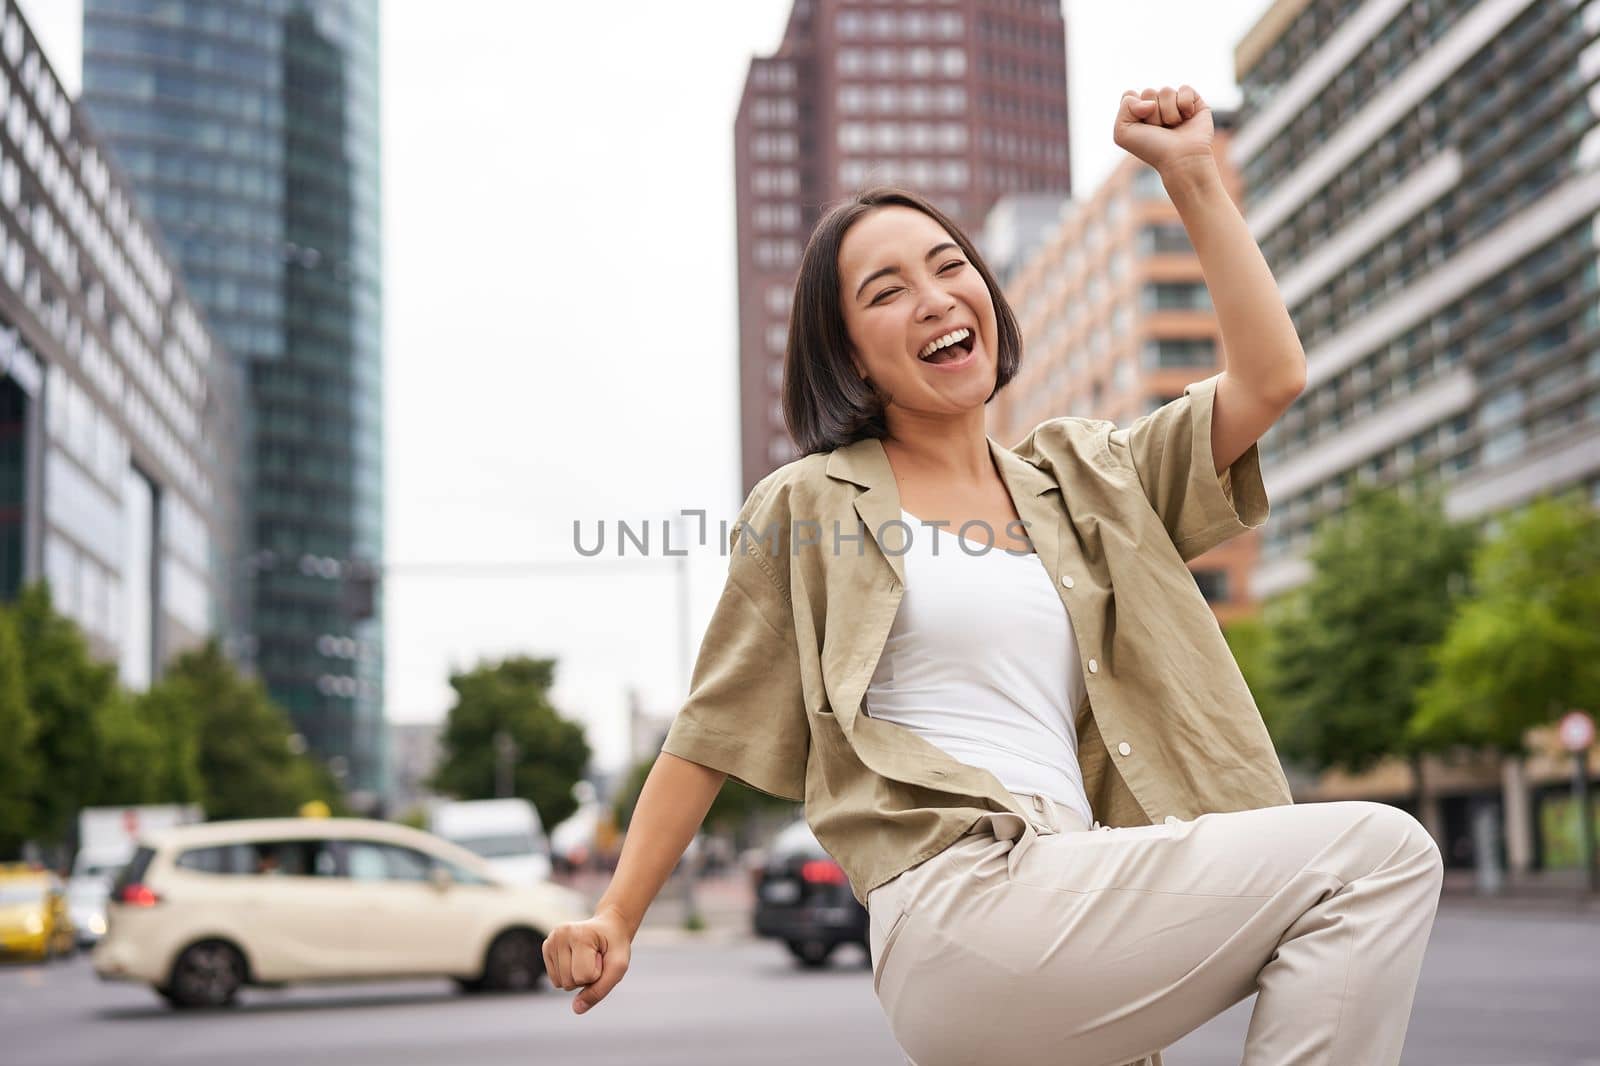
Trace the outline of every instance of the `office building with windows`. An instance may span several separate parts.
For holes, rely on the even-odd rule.
[[[384,788],[381,594],[376,579],[383,552],[378,0],[84,0],[84,104],[173,250],[182,274],[219,335],[244,366],[248,603],[239,627],[240,648],[311,745],[349,789],[372,795]]]
[[[796,454],[782,416],[780,398],[789,309],[800,252],[821,212],[835,200],[877,182],[901,183],[926,196],[975,236],[991,206],[1004,194],[1066,194],[1070,192],[1064,26],[1059,0],[795,0],[782,43],[773,55],[752,59],[735,125],[735,151],[740,333],[742,491]]]
[[[1261,596],[1293,587],[1310,575],[1305,555],[1319,523],[1338,513],[1357,484],[1438,483],[1456,517],[1489,516],[1543,495],[1576,489],[1600,500],[1600,118],[1600,3],[1563,0],[1277,0],[1236,48],[1236,66],[1244,100],[1230,153],[1245,178],[1247,221],[1272,267],[1308,354],[1308,385],[1300,401],[1263,439],[1263,471],[1274,507],[1254,585]]]
[[[1008,272],[1005,292],[1024,334],[1024,357],[1019,374],[988,406],[989,434],[1005,445],[1014,444],[1041,422],[1061,415],[1105,419],[1123,426],[1181,395],[1185,386],[1222,370],[1222,340],[1194,249],[1156,171],[1128,155],[1089,197],[1065,203],[1035,252]],[[1250,579],[1258,548],[1254,531],[1231,540],[1189,563],[1198,585],[1222,623],[1252,609]],[[1232,113],[1214,109],[1215,150],[1225,187],[1237,203],[1241,197],[1239,176],[1227,159]],[[1004,201],[995,213],[1011,209]]]
[[[168,658],[221,630],[228,608],[235,513],[232,435],[232,367],[192,303],[154,228],[147,223],[122,176],[64,91],[14,0],[0,0],[0,602],[12,600],[29,581],[48,579],[55,608],[78,624],[97,658],[117,663],[122,683],[137,691],[151,684]]]

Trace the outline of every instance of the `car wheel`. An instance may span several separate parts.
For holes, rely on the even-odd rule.
[[[787,940],[787,946],[796,959],[806,968],[820,968],[826,966],[836,945],[821,939]]]
[[[244,959],[236,948],[222,941],[205,941],[190,946],[181,953],[174,964],[168,985],[157,991],[176,1007],[214,1007],[232,1004],[246,974]]]
[[[478,984],[480,988],[494,991],[523,992],[532,990],[545,973],[541,939],[529,930],[509,930],[498,935],[491,944],[486,954],[484,972]]]

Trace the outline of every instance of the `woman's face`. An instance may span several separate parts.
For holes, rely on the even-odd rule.
[[[839,260],[842,305],[856,371],[889,397],[889,407],[929,415],[954,414],[982,406],[993,392],[998,370],[996,313],[988,288],[961,248],[937,221],[917,210],[896,205],[876,209],[852,224],[840,245]]]

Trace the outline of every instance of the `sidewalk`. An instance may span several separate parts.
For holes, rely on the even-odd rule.
[[[1467,869],[1446,869],[1440,908],[1456,906],[1588,916],[1600,920],[1600,894],[1585,894],[1582,890],[1582,873],[1578,870],[1537,871],[1515,876],[1506,872],[1498,894],[1486,895],[1479,892],[1475,870]]]

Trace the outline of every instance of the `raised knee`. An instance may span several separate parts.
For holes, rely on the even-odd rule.
[[[1391,842],[1393,862],[1409,861],[1418,864],[1433,878],[1442,881],[1443,867],[1442,853],[1432,835],[1416,817],[1401,808],[1382,803],[1362,801],[1375,826],[1382,826],[1381,835]]]

